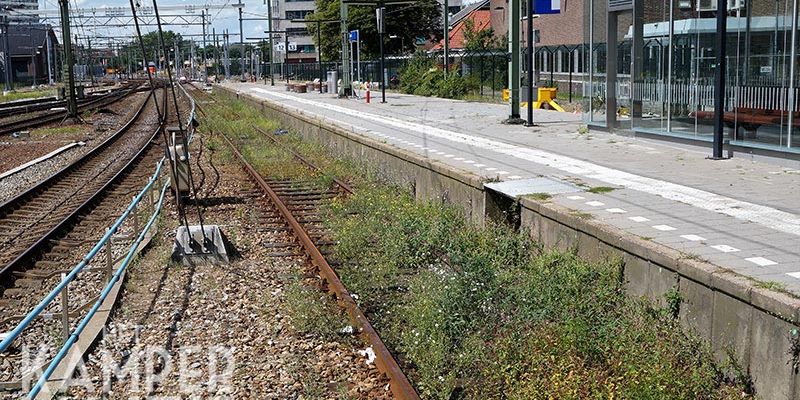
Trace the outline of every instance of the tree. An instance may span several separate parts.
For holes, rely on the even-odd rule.
[[[413,49],[416,38],[423,37],[427,40],[437,42],[442,36],[442,7],[437,0],[419,0],[412,4],[386,5],[385,18],[386,31],[384,37],[385,41],[389,41],[389,35],[396,35],[402,38],[397,45],[401,43],[405,46],[404,50]],[[364,5],[350,5],[348,9],[348,29],[353,30],[359,29],[361,38],[362,60],[379,57],[379,37],[376,24],[375,7]],[[321,27],[321,43],[316,44],[322,51],[323,60],[339,60],[341,47],[340,25],[336,23],[323,23]],[[307,20],[339,19],[340,13],[340,0],[316,0],[316,12],[308,16]],[[316,43],[316,24],[308,24],[309,29]],[[385,49],[389,42],[384,42]]]
[[[148,62],[158,62],[156,55],[161,59],[161,46],[158,31],[152,31],[142,35],[146,56]],[[126,65],[128,54],[130,54],[135,68],[139,70],[144,67],[142,64],[142,56],[141,47],[138,38],[133,40],[128,44],[119,49],[123,56],[123,61]],[[190,45],[188,41],[183,40],[181,35],[170,30],[163,32],[164,40],[164,44],[167,48],[167,52],[173,51],[176,41],[182,51],[187,51]]]
[[[496,37],[494,31],[491,27],[480,29],[476,29],[473,19],[467,18],[464,22],[464,30],[465,50],[470,51],[484,51],[492,49],[496,49],[502,47],[503,39]]]

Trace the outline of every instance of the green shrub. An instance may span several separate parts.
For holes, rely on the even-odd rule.
[[[461,98],[467,93],[468,87],[466,79],[455,73],[450,73],[446,79],[441,79],[438,83],[436,96],[444,98]]]
[[[427,56],[421,53],[417,53],[407,65],[400,72],[400,90],[404,93],[422,96],[436,96],[446,98],[461,98],[468,92],[468,84],[466,79],[454,72],[449,74],[445,80],[443,71],[438,68],[434,59]]]

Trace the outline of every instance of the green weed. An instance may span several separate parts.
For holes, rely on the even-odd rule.
[[[587,192],[598,194],[602,194],[611,192],[615,190],[616,190],[616,188],[605,186],[595,186],[597,187],[592,187],[588,189],[587,188]]]

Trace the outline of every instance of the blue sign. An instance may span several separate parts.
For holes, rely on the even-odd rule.
[[[533,14],[560,14],[560,0],[531,0],[533,7]]]
[[[357,42],[359,39],[359,30],[354,30],[349,32],[349,41],[352,42]]]

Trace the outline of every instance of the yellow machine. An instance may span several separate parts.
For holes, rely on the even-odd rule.
[[[533,104],[533,109],[541,109],[545,103],[549,105],[552,109],[562,112],[564,112],[564,110],[561,106],[557,104],[555,100],[557,92],[557,88],[537,88],[537,100]]]
[[[533,109],[541,109],[544,104],[548,104],[553,109],[562,112],[566,111],[555,101],[557,92],[557,88],[537,88],[537,95],[536,100],[533,105]],[[503,89],[502,96],[504,102],[508,102],[510,98],[510,93],[509,89]],[[523,108],[527,107],[527,102],[521,102],[520,104]]]

